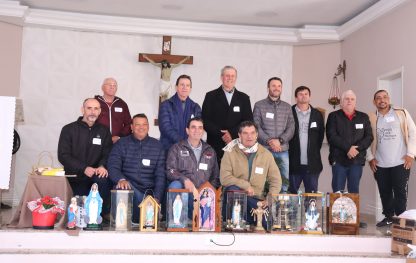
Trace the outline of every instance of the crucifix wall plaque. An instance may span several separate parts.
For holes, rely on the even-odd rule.
[[[138,62],[146,62],[150,63],[155,66],[159,67],[161,69],[159,97],[159,107],[162,102],[167,99],[169,95],[169,91],[172,87],[171,80],[171,74],[173,69],[183,64],[193,64],[193,56],[177,55],[171,55],[172,40],[172,36],[163,36],[162,49],[162,54],[157,54],[139,53]],[[158,125],[158,121],[159,120],[155,119],[155,125]]]

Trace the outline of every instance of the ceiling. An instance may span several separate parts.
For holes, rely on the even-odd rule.
[[[379,1],[375,0],[210,0],[206,1],[196,0],[23,0],[18,2],[32,9],[39,9],[116,16],[192,22],[199,22],[224,24],[292,28],[300,28],[306,25],[340,26]]]

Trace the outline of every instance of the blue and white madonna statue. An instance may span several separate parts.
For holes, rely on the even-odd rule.
[[[85,204],[86,216],[85,220],[87,224],[87,228],[90,228],[92,224],[93,225],[97,225],[101,224],[102,220],[102,218],[100,215],[102,210],[103,200],[100,195],[98,190],[98,186],[95,182],[92,186],[88,196],[87,196]]]

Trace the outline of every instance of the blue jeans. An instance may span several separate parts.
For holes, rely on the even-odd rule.
[[[140,211],[139,204],[143,201],[144,197],[144,193],[143,193],[137,189],[132,186],[132,190],[134,191],[133,198],[133,207],[132,222],[135,223],[140,223]]]
[[[308,169],[307,170],[308,165],[300,165],[300,167],[299,171],[295,173],[291,173],[289,177],[290,183],[289,191],[293,194],[297,194],[298,191],[301,184],[303,180],[305,191],[307,193],[317,192],[318,188],[318,184],[319,174],[310,173]]]
[[[192,220],[192,216],[193,212],[194,204],[193,202],[195,197],[193,197],[193,193],[190,193],[188,197],[188,219]],[[168,189],[184,189],[183,183],[177,180],[175,181],[173,181],[169,184]]]
[[[280,171],[282,182],[282,186],[281,193],[285,193],[288,192],[289,184],[289,158],[288,151],[283,151],[285,152],[272,152],[273,156],[278,167]]]
[[[332,186],[333,192],[344,191],[346,182],[348,182],[347,188],[349,193],[359,193],[359,185],[362,174],[363,166],[359,164],[355,164],[347,166],[344,166],[336,162],[332,167],[332,171],[333,175],[332,180]]]
[[[254,197],[247,196],[247,209],[246,213],[247,217],[247,222],[251,225],[255,225],[254,217],[250,213],[253,208],[257,210],[257,202],[261,200]],[[230,185],[232,186],[225,187],[223,190],[223,199],[222,214],[223,220],[225,219],[226,221],[226,201],[227,203],[226,196],[226,192],[229,191],[238,190],[242,190],[242,189],[234,185]],[[263,227],[267,230],[267,223],[264,217],[263,216],[262,223]]]

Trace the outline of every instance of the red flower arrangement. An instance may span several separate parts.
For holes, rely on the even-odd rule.
[[[53,198],[49,196],[44,196],[44,197],[27,203],[28,208],[33,212],[34,211],[40,213],[45,213],[50,212],[55,213],[64,214],[64,205],[65,207],[64,201],[60,200],[58,196]]]

